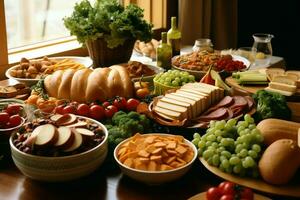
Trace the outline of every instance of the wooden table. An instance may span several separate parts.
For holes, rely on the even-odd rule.
[[[152,186],[137,182],[123,175],[118,168],[110,163],[105,164],[92,174],[79,180],[63,183],[45,183],[31,180],[22,175],[12,162],[7,167],[0,166],[0,200],[54,200],[65,200],[69,199],[74,200],[78,199],[83,200],[87,199],[92,200],[106,199],[135,200],[140,199],[151,200],[155,199],[174,200],[187,199],[199,193],[206,191],[209,187],[218,185],[223,180],[209,172],[197,159],[190,171],[180,179],[176,181],[162,185]],[[273,199],[283,200],[282,199],[288,200],[289,198],[276,196]],[[5,81],[0,81],[0,85],[3,85],[7,84],[7,80]]]

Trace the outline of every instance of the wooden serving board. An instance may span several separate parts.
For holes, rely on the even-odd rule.
[[[209,165],[203,158],[199,158],[201,162],[209,171],[218,176],[224,179],[238,184],[244,186],[260,191],[276,195],[280,195],[294,197],[300,197],[300,184],[299,180],[296,180],[296,182],[284,185],[278,186],[269,184],[265,182],[261,179],[257,179],[244,177],[240,177],[230,174],[223,172],[217,168]]]
[[[193,196],[187,200],[207,200],[206,197],[206,192],[203,192],[198,194],[194,196]],[[254,200],[271,200],[270,198],[257,194],[254,194]]]

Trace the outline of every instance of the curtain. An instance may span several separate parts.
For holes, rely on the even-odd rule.
[[[229,48],[236,48],[237,42],[237,0],[179,0],[179,27],[182,33],[182,45],[193,45],[195,40],[201,38],[210,38],[214,44],[214,48],[219,50]]]

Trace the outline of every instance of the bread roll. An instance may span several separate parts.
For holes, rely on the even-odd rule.
[[[103,101],[116,96],[122,96],[127,98],[132,97],[133,91],[133,84],[126,69],[121,66],[116,65],[109,68],[98,68],[94,70],[88,69],[83,69],[79,70],[69,69],[65,71],[59,70],[52,74],[47,76],[44,82],[45,88],[49,96],[58,98],[59,99],[68,99],[73,101],[84,102],[91,102],[96,100]]]

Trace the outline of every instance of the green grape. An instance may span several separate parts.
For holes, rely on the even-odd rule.
[[[252,146],[252,150],[253,150],[258,153],[261,151],[261,147],[257,144],[253,144]]]
[[[242,149],[244,149],[243,145],[241,144],[237,144],[239,145],[236,145],[235,149],[235,153],[239,153]]]
[[[165,80],[167,82],[171,82],[171,78],[170,77],[166,77]]]
[[[207,131],[208,134],[216,134],[214,133],[218,130],[216,128],[212,127],[213,128],[209,128]]]
[[[247,162],[247,166],[250,167],[251,167],[255,166],[255,162],[252,157],[248,156],[246,157],[244,162]]]
[[[225,169],[221,163],[219,166],[219,169],[223,172],[225,172]]]
[[[221,163],[225,169],[228,168],[229,168],[230,164],[228,160],[229,159],[223,159],[221,162]]]
[[[249,150],[248,153],[248,155],[255,159],[255,158],[259,157],[258,156],[257,152],[253,150]]]
[[[228,160],[231,156],[231,153],[228,151],[225,150],[221,152],[221,155],[225,156]]]
[[[189,75],[188,78],[189,78],[189,82],[194,82],[195,81],[195,77],[193,75]]]
[[[221,120],[223,121],[217,121],[215,126],[216,126],[217,129],[223,129],[224,128],[226,123],[225,120]]]
[[[257,142],[261,143],[261,141],[262,143],[264,139],[262,135],[260,134],[256,134],[255,138]]]
[[[216,136],[214,135],[209,135],[207,138],[207,140],[212,142],[216,141]]]
[[[244,121],[240,121],[239,123],[238,121],[238,127],[241,126],[248,127],[248,122]]]
[[[242,169],[242,165],[241,164],[237,164],[239,165],[235,165],[233,168],[233,172],[236,174],[239,174],[240,173]]]
[[[198,156],[202,156],[203,154],[203,150],[204,149],[200,148],[198,150]]]
[[[198,142],[199,144],[200,139],[198,138],[194,138],[192,141],[192,142],[196,147],[198,145],[199,148]]]
[[[220,158],[218,154],[215,154],[212,158],[212,162],[214,166],[217,166],[215,167],[219,166],[220,160]]]
[[[246,128],[243,126],[239,126],[237,129],[237,131],[239,134],[240,136],[240,132],[244,130]]]
[[[239,157],[245,158],[243,157],[246,157],[248,155],[248,151],[245,149],[243,149],[238,153]]]
[[[199,149],[200,148],[204,148],[206,146],[206,142],[202,140],[201,140],[197,143]],[[198,139],[197,137],[196,139]]]
[[[237,120],[235,119],[231,119],[227,121],[227,125],[228,124],[232,127],[236,124]]]
[[[251,130],[252,130],[256,128],[256,125],[255,124],[251,124],[247,127]]]
[[[220,158],[221,163],[223,160],[228,160],[225,156],[221,155]]]
[[[216,121],[212,120],[211,120],[209,124],[209,127],[212,128],[215,126]]]
[[[220,136],[222,136],[222,131],[220,130],[216,130],[214,133],[217,137]]]
[[[216,150],[216,148],[212,146],[210,146],[206,149],[213,151],[214,153]]]
[[[193,138],[199,138],[200,140],[201,137],[199,133],[194,133],[193,136]]]
[[[172,86],[176,87],[179,86],[179,82],[177,80],[176,82],[176,78],[173,82],[172,80]]]
[[[206,144],[207,148],[209,146],[211,146],[212,142],[211,141],[207,141]]]
[[[217,136],[217,142],[222,142],[220,141],[224,138],[221,136]]]
[[[178,76],[177,78],[176,76],[175,81],[179,83],[180,81],[181,83],[181,80]]]
[[[230,164],[232,165],[236,165],[240,163],[242,161],[236,156],[232,156],[229,160]]]
[[[258,135],[260,135],[261,134],[259,130],[256,128],[251,130],[251,134]]]
[[[207,161],[209,165],[213,165],[213,161],[212,157],[211,157],[207,159]]]
[[[233,167],[229,165],[225,170],[225,172],[231,174],[233,170]]]
[[[217,142],[214,142],[213,141],[212,146],[217,149],[219,146]]]
[[[214,155],[214,151],[210,150],[205,150],[203,153],[204,160],[205,159],[207,159],[213,156]]]

